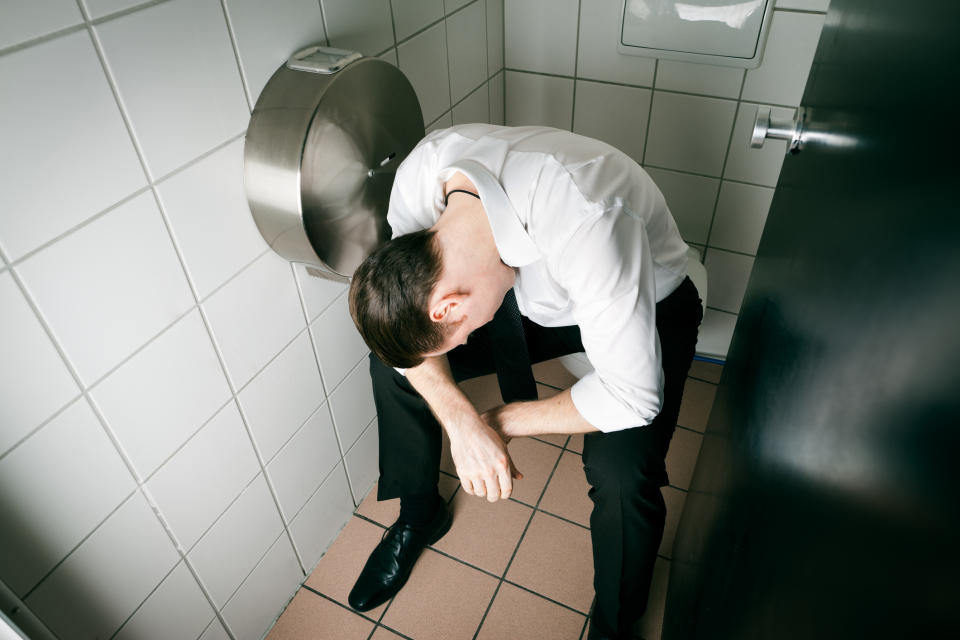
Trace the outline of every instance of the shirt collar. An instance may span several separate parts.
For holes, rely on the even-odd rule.
[[[460,159],[450,165],[450,168],[460,171],[476,186],[491,226],[496,246],[504,263],[511,267],[520,267],[528,265],[540,259],[541,255],[526,231],[507,196],[498,181],[484,165],[472,159]]]

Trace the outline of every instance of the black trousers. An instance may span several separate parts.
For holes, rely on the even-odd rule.
[[[645,611],[654,564],[663,533],[666,510],[660,488],[668,483],[664,459],[676,424],[686,376],[693,358],[702,311],[696,289],[689,278],[656,306],[656,320],[665,377],[664,400],[660,413],[651,424],[615,432],[585,434],[583,461],[593,507],[590,521],[594,563],[595,604],[592,623],[611,637],[621,633],[627,638],[632,625]],[[371,354],[370,367],[379,421],[380,471],[378,501],[432,490],[438,483],[441,452],[441,428],[424,400],[403,377]],[[532,363],[583,350],[578,327],[545,328],[522,318]],[[483,328],[476,330],[467,343],[447,354],[456,381],[495,372],[489,340]]]

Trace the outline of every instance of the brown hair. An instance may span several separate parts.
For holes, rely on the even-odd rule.
[[[430,296],[442,274],[442,261],[434,230],[427,229],[398,237],[386,243],[367,258],[353,274],[349,295],[350,313],[363,339],[374,354],[388,366],[407,368],[416,366],[424,360],[424,354],[438,350],[443,343],[444,331],[442,324],[430,319],[428,306]]]

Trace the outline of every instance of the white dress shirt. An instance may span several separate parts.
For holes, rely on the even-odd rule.
[[[476,185],[503,262],[516,269],[515,293],[521,313],[543,327],[578,325],[587,356],[595,369],[572,386],[572,399],[577,409],[587,421],[605,433],[651,423],[660,410],[663,386],[660,347],[656,328],[655,305],[678,287],[687,274],[687,246],[683,241],[661,193],[646,172],[627,156],[606,143],[548,127],[506,127],[471,123],[433,132],[423,139],[398,168],[387,215],[394,237],[433,226],[443,211],[443,183],[460,171]]]

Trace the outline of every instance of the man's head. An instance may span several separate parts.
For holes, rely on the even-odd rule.
[[[354,274],[349,292],[350,313],[362,337],[375,355],[387,365],[408,368],[418,365],[426,354],[438,351],[444,340],[446,327],[441,323],[432,321],[428,311],[430,298],[443,272],[442,258],[435,230],[427,229],[398,237],[382,246],[365,260]]]
[[[387,365],[408,368],[416,366],[426,357],[440,355],[466,342],[470,333],[490,321],[515,281],[515,271],[501,261],[488,220],[479,200],[465,197],[456,202],[451,202],[437,223],[429,229],[397,237],[373,253],[355,272],[350,288],[350,310],[355,323],[371,351]]]

